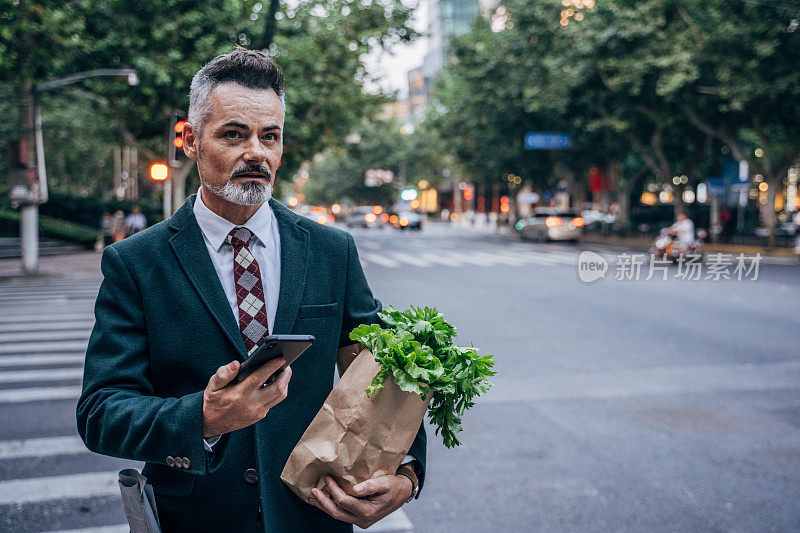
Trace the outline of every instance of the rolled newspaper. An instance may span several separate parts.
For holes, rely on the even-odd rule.
[[[131,533],[161,533],[160,525],[152,486],[146,484],[147,478],[135,469],[124,469],[119,472],[119,484],[124,508],[130,527]]]

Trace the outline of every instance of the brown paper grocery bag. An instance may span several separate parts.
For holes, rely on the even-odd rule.
[[[363,349],[344,373],[290,455],[280,477],[304,502],[312,497],[311,488],[322,489],[325,483],[324,475],[332,475],[346,492],[352,495],[352,487],[359,482],[385,475],[394,475],[411,446],[426,412],[431,396],[423,401],[418,394],[402,391],[390,376],[386,379],[385,386],[370,397],[364,392],[380,368],[369,349]]]

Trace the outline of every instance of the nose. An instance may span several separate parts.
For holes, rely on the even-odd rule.
[[[268,151],[257,135],[253,135],[249,137],[247,142],[244,147],[245,149],[243,156],[244,161],[249,164],[261,165],[267,160]]]

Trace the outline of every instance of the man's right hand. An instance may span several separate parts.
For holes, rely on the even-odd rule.
[[[278,377],[276,381],[262,389],[258,388],[286,362],[282,357],[268,362],[239,384],[229,385],[238,373],[240,363],[236,361],[221,367],[217,371],[210,379],[203,396],[203,438],[231,432],[251,425],[264,418],[269,410],[287,397],[289,383],[291,376],[291,367],[287,367]]]

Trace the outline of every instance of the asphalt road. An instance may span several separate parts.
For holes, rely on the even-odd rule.
[[[459,343],[474,343],[482,353],[496,354],[495,387],[465,417],[461,448],[447,450],[430,430],[427,479],[421,498],[375,530],[428,532],[545,531],[779,531],[800,530],[800,334],[800,265],[762,259],[757,272],[736,281],[735,260],[726,269],[734,279],[706,279],[708,263],[699,280],[676,279],[677,267],[656,271],[650,280],[646,265],[639,280],[615,280],[627,250],[591,245],[530,244],[484,232],[432,226],[420,232],[354,230],[364,268],[375,295],[388,306],[435,305],[459,328]],[[74,415],[83,351],[92,321],[91,308],[101,278],[90,270],[29,280],[0,279],[0,531],[50,531],[117,532],[124,521],[113,476],[118,469],[134,463],[87,453],[76,439]],[[609,266],[604,278],[588,283],[579,280],[578,258],[581,250],[595,251]]]

